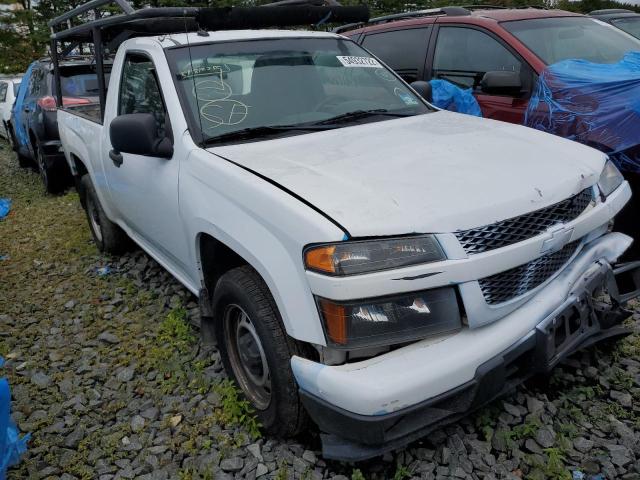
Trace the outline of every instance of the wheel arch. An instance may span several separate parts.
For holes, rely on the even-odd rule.
[[[75,177],[81,178],[84,175],[89,173],[84,161],[79,158],[75,153],[69,153],[69,165],[73,175]]]
[[[249,262],[234,250],[221,241],[217,239],[209,233],[202,232],[197,235],[197,249],[198,259],[202,275],[203,286],[212,294],[218,281],[222,275],[232,269],[242,265],[250,265]]]
[[[78,156],[73,153],[69,153],[68,162],[74,181],[75,186],[78,193],[79,197],[82,207],[86,209],[86,199],[84,190],[81,183],[81,180],[84,175],[89,174],[88,170],[85,164]]]
[[[227,272],[242,265],[249,265],[257,271],[247,260],[230,247],[207,232],[199,232],[196,238],[196,252],[198,264],[201,275],[201,289],[199,294],[200,310],[202,319],[201,324],[201,334],[205,342],[216,343],[215,326],[218,319],[214,318],[212,303],[214,292],[219,279]]]
[[[252,244],[257,238],[245,238],[246,243],[238,243],[234,241],[238,236],[229,236],[227,232],[214,230],[200,230],[196,238],[196,259],[199,272],[201,289],[199,293],[200,308],[202,317],[202,334],[205,341],[215,342],[214,328],[218,319],[214,317],[212,302],[219,279],[227,272],[239,266],[248,265],[257,273],[268,289],[277,307],[287,335],[296,340],[322,345],[324,337],[316,318],[315,301],[311,298],[296,271],[291,269],[290,260],[283,256],[284,252],[278,252],[278,246],[271,243],[267,236],[258,236],[264,245],[257,247]],[[268,250],[269,254],[259,248]]]

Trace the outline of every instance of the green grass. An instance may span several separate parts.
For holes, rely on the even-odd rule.
[[[8,217],[0,221],[0,255],[8,255],[8,259],[0,261],[0,312],[14,318],[15,326],[8,326],[0,342],[0,355],[16,354],[21,361],[28,360],[30,365],[39,365],[57,383],[76,378],[74,371],[79,367],[84,347],[89,342],[95,355],[88,360],[91,367],[108,368],[106,379],[97,381],[92,387],[103,393],[103,383],[116,376],[116,371],[123,367],[135,368],[136,373],[132,381],[119,387],[122,391],[114,398],[109,396],[79,415],[88,432],[73,454],[67,471],[80,478],[98,478],[94,466],[88,459],[93,451],[100,449],[109,464],[124,458],[133,459],[136,454],[122,449],[122,437],[131,435],[129,418],[117,414],[135,397],[160,405],[164,395],[184,395],[185,400],[219,390],[223,405],[196,419],[182,403],[174,404],[175,412],[183,415],[182,421],[172,433],[171,450],[195,453],[211,451],[217,441],[214,431],[223,425],[240,430],[226,441],[232,449],[242,443],[243,438],[259,436],[259,426],[247,405],[232,384],[217,385],[217,381],[207,377],[204,371],[211,366],[212,359],[198,357],[201,348],[196,334],[190,326],[185,308],[166,309],[163,297],[141,278],[115,272],[101,278],[93,273],[96,265],[113,265],[118,259],[99,253],[92,240],[78,196],[73,190],[58,196],[45,195],[38,176],[29,170],[21,169],[0,141],[0,196],[12,199],[12,209]],[[9,473],[9,478],[29,478],[29,473],[49,465],[59,467],[66,451],[44,431],[56,418],[48,417],[32,424],[30,448],[23,462]],[[54,387],[44,395],[29,381],[29,377],[6,368],[6,373],[12,386],[23,385],[32,404],[24,406],[17,400],[13,408],[27,417],[33,408],[52,409],[78,394],[85,394],[86,382],[74,383],[70,394],[64,394]],[[64,363],[54,367],[48,356],[47,339],[64,339],[54,351],[63,353]],[[121,341],[114,345],[94,341],[105,329],[117,336]],[[69,310],[63,306],[72,298],[77,306]],[[109,301],[118,297],[122,302],[113,308]],[[155,378],[146,378],[150,371],[160,372]],[[58,332],[54,337],[49,333],[53,327]]]

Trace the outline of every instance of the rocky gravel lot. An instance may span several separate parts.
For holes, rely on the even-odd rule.
[[[9,473],[9,478],[84,479],[171,479],[289,478],[354,480],[391,478],[398,480],[413,478],[607,478],[640,479],[640,336],[634,335],[617,344],[585,351],[563,363],[548,380],[527,383],[511,395],[401,451],[356,466],[321,460],[317,433],[311,432],[304,439],[282,440],[263,436],[248,408],[225,377],[216,350],[202,348],[197,341],[197,305],[191,294],[139,249],[117,259],[99,254],[93,244],[75,191],[57,197],[45,196],[35,173],[19,169],[5,143],[0,146],[0,196],[13,199],[12,213],[0,223],[0,340],[0,355],[8,361],[0,374],[9,378],[13,392],[13,415],[21,430],[33,434],[25,460]],[[636,328],[640,322],[639,312],[631,319]]]

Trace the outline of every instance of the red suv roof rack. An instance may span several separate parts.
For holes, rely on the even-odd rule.
[[[467,16],[471,14],[470,10],[464,7],[451,6],[449,7],[445,7],[421,10],[387,15],[379,17],[373,18],[367,22],[358,22],[345,25],[338,27],[333,30],[334,33],[340,33],[362,27],[367,26],[401,20],[415,18],[441,15],[450,16]]]

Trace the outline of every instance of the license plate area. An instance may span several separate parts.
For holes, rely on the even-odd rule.
[[[543,327],[538,326],[537,335],[537,351],[538,361],[548,369],[554,366],[586,338],[599,329],[597,317],[591,296],[584,295],[578,298],[561,312],[557,314]]]

